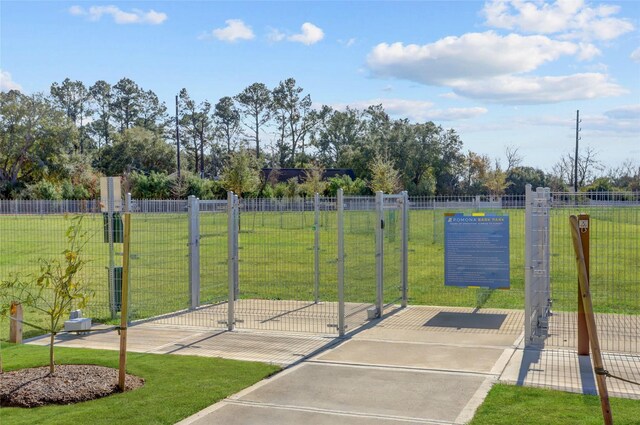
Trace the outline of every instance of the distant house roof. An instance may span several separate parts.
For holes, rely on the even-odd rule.
[[[281,168],[274,171],[277,173],[277,182],[285,182],[292,178],[296,178],[299,183],[303,182],[305,178],[305,173],[306,169],[300,168]],[[323,175],[323,180],[338,176],[346,175],[350,177],[352,180],[355,179],[355,172],[351,169],[325,169]],[[268,180],[274,170],[275,169],[271,168],[263,168],[262,173],[265,180]]]

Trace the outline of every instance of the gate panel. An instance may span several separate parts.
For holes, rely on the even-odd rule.
[[[617,193],[607,192],[574,194],[553,192],[551,200],[552,206],[550,215],[551,291],[553,303],[553,313],[549,325],[549,336],[545,345],[573,349],[577,348],[577,318],[578,290],[576,264],[569,227],[569,215],[584,213],[590,215],[590,288],[601,347],[604,351],[640,353],[640,261],[640,195],[636,193]]]
[[[335,328],[328,327],[337,323],[337,305],[334,291],[328,290],[324,274],[320,273],[317,281],[315,269],[317,251],[315,245],[317,226],[314,199],[254,199],[240,200],[239,253],[239,275],[238,298],[235,304],[236,328],[243,328],[322,333],[335,332]],[[330,228],[329,220],[325,217],[327,223],[318,236],[322,247],[322,235]]]

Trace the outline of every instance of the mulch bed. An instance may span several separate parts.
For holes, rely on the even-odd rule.
[[[53,377],[49,373],[49,367],[28,368],[0,374],[0,406],[13,407],[36,407],[51,404],[71,404],[103,397],[119,392],[118,383],[118,370],[106,367],[93,365],[57,365]],[[126,375],[124,388],[128,391],[144,386],[144,379],[131,375]]]

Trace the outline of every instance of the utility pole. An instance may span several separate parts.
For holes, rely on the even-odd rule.
[[[576,121],[576,142],[575,146],[574,169],[574,193],[578,193],[578,164],[579,146],[579,142],[580,138],[579,135],[580,129],[579,125],[581,121],[579,117],[579,110],[577,110]]]
[[[176,141],[177,163],[177,174],[178,180],[180,177],[180,171],[181,167],[180,160],[180,149],[179,130],[178,99],[178,95],[176,95],[175,98],[175,102],[176,112],[175,116],[176,132]]]

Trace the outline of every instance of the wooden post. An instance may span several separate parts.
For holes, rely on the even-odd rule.
[[[127,349],[126,350],[127,338],[127,321],[129,282],[130,232],[130,213],[124,213],[123,258],[123,265],[121,291],[121,306],[120,311],[121,315],[120,334],[119,376],[119,381],[118,383],[120,391],[125,392],[126,363]]]
[[[23,339],[23,312],[22,305],[16,301],[12,301],[10,308],[10,331],[9,342],[18,344],[22,343]]]
[[[577,347],[578,355],[589,355],[589,337],[584,307],[582,300],[582,296],[579,281],[577,294],[578,296],[577,333]],[[590,243],[590,222],[588,214],[578,214],[579,234],[581,244],[584,255],[587,277],[587,286],[588,284],[589,273]]]
[[[584,308],[587,328],[590,342],[597,385],[600,398],[603,417],[605,425],[612,425],[613,421],[605,375],[603,374],[604,368],[597,332],[591,297],[589,290],[589,279],[587,271],[585,258],[582,246],[580,234],[579,221],[577,217],[573,215],[570,218],[572,238],[577,263],[579,283],[581,292],[581,297]]]

